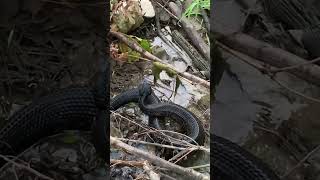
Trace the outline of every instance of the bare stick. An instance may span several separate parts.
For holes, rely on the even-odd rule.
[[[205,165],[201,165],[189,167],[188,168],[192,169],[196,169],[203,168],[210,167],[210,164],[203,164]]]
[[[160,178],[159,174],[155,173],[152,168],[150,164],[149,165],[148,161],[145,161],[143,167],[148,174],[150,178],[150,180],[160,180]]]
[[[312,97],[310,97],[291,88],[290,88],[283,83],[273,77],[272,79],[280,86],[295,94],[300,96],[308,100],[318,103],[320,103],[320,100]]]
[[[256,39],[248,35],[241,33],[235,33],[231,35],[226,35],[222,33],[216,32],[220,36],[218,40],[229,47],[247,55],[251,57],[275,67],[280,68],[285,68],[285,67],[298,65],[300,66],[294,69],[286,70],[289,72],[301,78],[318,86],[320,86],[320,67],[311,63],[307,66],[302,66],[300,65],[308,61],[298,56],[279,48],[274,47],[267,43]]]
[[[189,148],[190,147],[194,149],[195,150],[200,150],[204,151],[208,153],[210,153],[210,149],[206,148],[202,146],[198,146],[190,144],[191,145],[187,148],[179,147],[168,145],[156,143],[154,143],[143,141],[135,140],[124,138],[118,138],[119,140],[124,141],[132,142],[142,144],[148,145],[157,146],[165,148],[180,150],[185,150]]]
[[[283,175],[282,177],[281,175],[281,179],[283,179],[287,177],[298,168],[306,161],[314,154],[320,150],[320,145],[319,145],[310,152],[301,160],[300,160],[298,164],[297,164]]]
[[[189,73],[176,70],[176,68],[169,64],[165,63],[159,58],[146,51],[136,43],[132,41],[129,40],[123,33],[112,31],[108,32],[113,36],[118,38],[120,40],[127,44],[129,47],[136,51],[140,53],[147,58],[153,61],[155,61],[163,64],[176,72],[177,72],[177,74],[193,82],[199,83],[200,84],[207,88],[210,88],[210,83],[207,81],[203,79]]]
[[[125,149],[125,151],[129,153],[134,154],[143,158],[149,161],[158,166],[169,169],[173,171],[182,175],[185,175],[195,180],[209,180],[209,177],[191,169],[184,168],[175,164],[169,162],[163,159],[153,155],[149,154],[149,153],[139,149],[133,147],[129,145],[122,142],[116,138],[111,136],[110,137],[110,142],[112,146],[115,146],[119,148]]]
[[[313,101],[317,103],[320,103],[320,100],[303,94],[293,89],[292,89],[285,85],[281,82],[279,80],[275,79],[275,71],[277,74],[276,70],[271,69],[267,69],[261,65],[257,63],[253,63],[252,61],[257,59],[255,59],[247,55],[232,49],[219,42],[217,42],[217,45],[228,52],[241,60],[246,63],[260,71],[261,73],[266,74],[280,86],[295,94],[300,96],[311,101]],[[287,67],[287,70],[289,70],[293,68],[297,68],[299,66],[306,65],[306,63],[304,63],[302,64],[295,65],[293,66]],[[319,60],[315,58],[314,62]],[[282,71],[277,71],[280,72]]]
[[[123,165],[137,167],[142,167],[144,166],[144,162],[138,161],[131,161],[119,160],[111,159],[110,162],[112,165],[112,166],[121,165],[119,164]]]
[[[156,143],[146,142],[144,141],[134,140],[123,138],[118,138],[119,140],[124,141],[138,143],[138,144],[151,145],[160,147],[164,148],[173,149],[180,150],[184,150],[188,148],[185,148],[179,147],[168,145]]]
[[[290,70],[298,68],[302,66],[313,64],[320,61],[320,57],[317,58],[310,61],[305,62],[303,63],[290,66],[286,67],[273,70],[271,70],[272,73],[276,73]]]

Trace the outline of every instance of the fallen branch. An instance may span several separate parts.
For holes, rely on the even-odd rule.
[[[129,161],[121,160],[111,159],[110,162],[112,165],[110,166],[122,165],[136,167],[142,167],[144,166],[144,162],[136,161]]]
[[[145,160],[143,167],[145,171],[146,171],[150,178],[150,180],[160,180],[160,176],[152,170],[151,165],[146,161]]]
[[[281,68],[273,68],[269,67],[267,68],[259,64],[254,62],[257,60],[247,55],[232,49],[219,42],[215,43],[221,48],[228,52],[232,55],[238,58],[249,65],[253,67],[262,73],[267,75],[268,77],[274,81],[280,86],[295,94],[300,96],[311,101],[313,101],[319,103],[320,103],[320,100],[312,97],[307,96],[295,90],[290,88],[275,78],[276,73],[281,72],[285,70],[286,71],[297,68],[301,66],[309,64],[310,63],[304,63],[296,65],[293,65],[289,67]],[[314,62],[318,59],[316,59],[312,61]]]
[[[199,83],[199,84],[204,86],[205,87],[210,88],[210,83],[207,81],[203,79],[189,73],[176,70],[176,68],[169,64],[165,63],[159,58],[146,51],[136,43],[132,41],[129,40],[123,33],[112,31],[108,32],[113,36],[118,38],[120,40],[127,44],[130,48],[140,53],[147,58],[153,61],[155,61],[164,64],[171,69],[176,72],[177,72],[178,75],[187,79],[193,82]]]
[[[197,169],[210,167],[210,164],[203,164],[205,165],[201,165],[189,167],[187,168],[193,169]]]
[[[125,151],[129,153],[134,154],[143,158],[160,167],[168,169],[182,175],[184,175],[191,178],[191,179],[198,180],[209,180],[209,177],[191,169],[184,168],[175,164],[169,162],[163,159],[156,156],[150,154],[144,151],[133,147],[129,145],[122,142],[116,138],[111,136],[110,137],[110,141],[111,145],[116,147],[124,149]]]
[[[232,35],[227,36],[221,33],[218,33],[219,37],[219,41],[231,48],[236,50],[249,56],[278,68],[282,68],[290,66],[293,66],[307,62],[308,61],[293,54],[279,48],[272,47],[270,44],[260,41],[248,35],[241,33],[236,33]],[[316,85],[320,86],[320,67],[314,64],[310,64],[307,66],[300,66],[293,69],[288,69],[287,71],[303,79]]]
[[[184,150],[188,149],[188,148],[180,147],[169,145],[161,144],[157,143],[153,143],[144,141],[135,140],[124,138],[118,138],[119,140],[124,141],[136,143],[141,144],[154,146],[158,146],[159,147],[172,149],[179,150]],[[193,145],[189,147],[190,148],[191,147],[195,150],[200,150],[204,151],[208,153],[210,153],[210,149],[200,146],[195,146]]]

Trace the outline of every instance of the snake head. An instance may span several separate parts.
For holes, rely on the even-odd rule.
[[[147,96],[151,94],[152,90],[151,88],[151,84],[146,81],[143,81],[138,87],[139,91],[139,95],[142,96]]]

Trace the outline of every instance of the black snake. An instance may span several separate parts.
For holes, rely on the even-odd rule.
[[[106,95],[106,88],[109,88],[107,81],[109,76],[108,63],[104,62],[101,66],[101,74],[96,87],[72,87],[61,90],[53,94],[44,97],[26,106],[11,116],[8,122],[0,131],[0,154],[5,155],[16,155],[32,145],[42,138],[59,132],[59,131],[71,129],[88,130],[92,127],[94,143],[97,152],[106,160],[109,156],[109,138],[107,133],[110,117],[106,110],[115,110],[131,102],[138,103],[143,112],[149,115],[150,126],[156,128],[160,128],[159,122],[162,117],[168,116],[185,125],[186,129],[186,134],[192,139],[189,141],[203,145],[204,141],[204,131],[202,126],[198,119],[190,112],[181,106],[171,103],[165,103],[161,102],[152,91],[150,85],[144,83],[139,87],[127,91],[111,99],[110,107],[108,107],[109,96]],[[214,179],[219,180],[278,180],[277,176],[265,165],[259,160],[235,144],[214,135],[210,136],[212,146],[211,159]],[[6,161],[1,161],[0,167],[4,165]]]

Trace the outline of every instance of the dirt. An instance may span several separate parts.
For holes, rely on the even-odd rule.
[[[96,63],[93,59],[97,59],[99,51],[105,51],[104,27],[103,14],[104,12],[103,7],[82,5],[83,6],[51,3],[45,3],[41,1],[34,1],[41,4],[32,4],[40,7],[34,12],[21,9],[16,16],[0,28],[0,43],[1,47],[0,52],[0,93],[2,97],[0,101],[2,114],[8,115],[8,109],[14,104],[25,104],[36,98],[60,88],[68,86],[72,84],[83,84],[95,75],[96,69]],[[93,9],[96,13],[90,13]],[[23,5],[27,6],[27,3]]]

